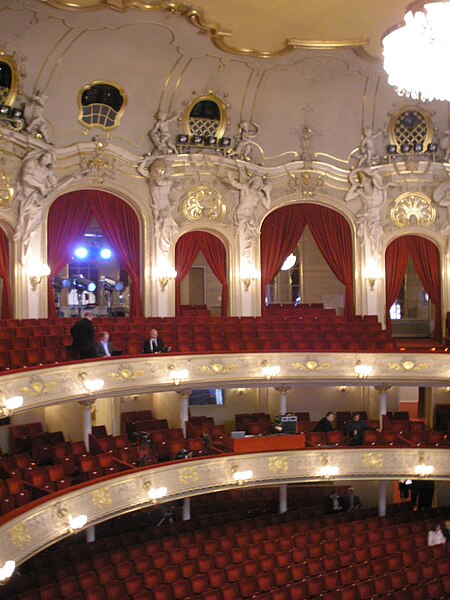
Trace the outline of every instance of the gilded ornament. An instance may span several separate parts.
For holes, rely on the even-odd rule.
[[[34,397],[46,394],[51,390],[55,388],[56,384],[54,381],[46,383],[43,380],[40,376],[37,375],[30,378],[28,386],[24,386],[20,388],[21,393],[30,395]]]
[[[199,481],[199,477],[195,467],[182,467],[179,471],[179,478],[180,482],[185,484],[189,483],[193,483]]]
[[[429,365],[426,363],[417,363],[412,359],[405,359],[398,363],[388,363],[389,369],[394,370],[403,370],[407,371],[416,370],[425,370],[429,369]]]
[[[196,221],[202,218],[206,218],[210,221],[222,221],[226,214],[226,204],[223,202],[221,194],[209,187],[205,186],[199,186],[190,191],[183,202],[183,213],[186,218],[191,221]]]
[[[378,468],[383,466],[383,459],[381,453],[375,453],[371,452],[371,453],[364,454],[362,460],[363,460],[363,464],[367,467],[371,467]]]
[[[0,170],[0,207],[7,208],[11,205],[14,197],[14,188],[10,185],[10,181],[8,176]]]
[[[133,380],[137,377],[141,377],[144,375],[144,371],[142,369],[136,370],[128,363],[123,363],[125,364],[120,364],[116,372],[113,372],[109,374],[113,379],[117,379],[121,381],[128,381]]]
[[[270,471],[275,473],[276,472],[282,472],[286,473],[288,470],[288,461],[286,457],[275,457],[277,456],[269,458],[269,462],[268,466]]]
[[[419,192],[407,192],[402,194],[395,200],[394,205],[391,209],[391,221],[398,227],[415,226],[428,227],[433,223],[436,217],[436,211],[430,198],[424,194]]]
[[[11,541],[14,546],[21,548],[25,547],[29,545],[31,541],[31,535],[24,523],[18,523],[11,528],[10,535]]]
[[[223,374],[233,370],[237,367],[234,365],[225,366],[223,362],[219,361],[210,361],[209,366],[205,365],[199,367],[199,370],[204,373],[208,373]]]
[[[99,508],[110,506],[112,503],[112,499],[108,488],[107,487],[101,488],[93,491],[92,496],[92,503]]]
[[[293,368],[301,370],[307,370],[312,371],[325,369],[331,367],[331,363],[323,362],[325,363],[319,363],[319,361],[314,359],[307,359],[306,362],[298,362],[292,363]]]

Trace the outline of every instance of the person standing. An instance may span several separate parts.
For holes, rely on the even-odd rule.
[[[92,311],[86,311],[84,318],[78,320],[71,329],[71,334],[73,342],[72,347],[75,358],[83,359],[96,358],[99,356],[97,348],[95,328],[92,322],[94,315]]]
[[[333,431],[332,422],[333,422],[335,417],[334,413],[330,411],[326,415],[326,416],[319,420],[316,425],[314,429],[315,432],[322,432],[326,433],[332,431]]]
[[[150,337],[144,342],[143,353],[157,353],[164,352],[165,348],[162,340],[158,336],[158,331],[155,329],[150,329]]]

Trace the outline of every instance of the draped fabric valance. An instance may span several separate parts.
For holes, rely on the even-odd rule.
[[[104,191],[92,190],[81,190],[68,193],[58,198],[51,206],[48,217],[48,263],[51,269],[52,276],[57,275],[65,265],[69,263],[74,244],[83,236],[93,218],[95,218],[116,255],[123,269],[128,273],[130,280],[130,316],[142,316],[142,310],[140,286],[140,225],[136,214],[128,204],[119,198]],[[48,285],[48,316],[56,316],[52,280],[49,276]]]
[[[12,318],[11,307],[10,280],[10,259],[9,244],[7,236],[3,229],[0,227],[0,276],[3,282],[1,313],[1,318],[5,319],[8,318]]]
[[[176,245],[175,252],[175,267],[177,272],[176,283],[176,314],[179,315],[181,306],[180,295],[180,286],[181,282],[188,273],[197,256],[201,252],[216,277],[222,285],[221,310],[221,315],[226,317],[228,309],[228,291],[226,250],[224,245],[219,238],[209,233],[202,231],[194,231],[186,234],[179,238]]]
[[[397,298],[404,278],[409,256],[411,258],[420,280],[424,288],[435,308],[435,336],[438,340],[442,337],[441,308],[441,271],[439,250],[433,242],[423,237],[412,235],[408,235],[396,239],[390,243],[386,250],[385,259],[386,285],[386,318],[387,330],[391,330],[390,308]]]
[[[296,204],[286,206],[275,211],[266,218],[261,229],[261,282],[262,306],[264,311],[265,287],[273,280],[280,270],[285,259],[294,250],[307,224],[310,229],[314,239],[325,260],[337,278],[345,287],[345,297],[344,314],[351,317],[354,313],[353,284],[353,254],[351,229],[344,217],[335,211],[323,206],[312,204]]]

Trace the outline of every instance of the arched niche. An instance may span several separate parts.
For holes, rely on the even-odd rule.
[[[141,289],[141,223],[138,215],[127,202],[113,194],[100,190],[88,189],[69,192],[57,198],[49,209],[47,226],[48,240],[48,262],[53,276],[57,275],[69,262],[74,245],[83,235],[94,218],[98,223],[129,277],[130,297],[130,316],[142,316]],[[48,308],[49,316],[56,316],[52,278],[50,276],[48,287]]]
[[[176,283],[176,313],[179,317],[181,310],[180,285],[182,281],[187,275],[190,269],[200,252],[201,252],[216,278],[222,284],[221,305],[221,315],[226,316],[228,312],[228,264],[227,249],[223,241],[217,236],[211,233],[204,231],[195,230],[184,234],[178,239],[175,249],[175,267],[177,272]]]
[[[354,315],[353,277],[354,270],[353,247],[353,239],[351,226],[343,215],[332,209],[321,205],[309,203],[291,204],[275,210],[266,217],[261,226],[261,285],[262,303],[264,307],[265,288],[279,272],[287,256],[292,253],[307,226],[310,230],[313,238],[326,262],[336,277],[345,286],[345,298],[344,315],[349,316]]]
[[[387,247],[385,253],[386,308],[386,318],[387,328],[392,331],[392,322],[390,310],[397,299],[402,288],[409,260],[411,259],[419,280],[435,309],[434,337],[440,340],[442,336],[442,282],[440,250],[434,242],[427,238],[417,235],[404,235],[391,241]]]

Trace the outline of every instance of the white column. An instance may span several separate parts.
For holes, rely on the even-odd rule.
[[[95,535],[95,526],[91,526],[86,529],[86,542],[94,542],[96,538]]]
[[[177,393],[180,397],[180,426],[183,430],[184,435],[186,435],[186,422],[189,417],[189,397],[192,390],[186,389],[177,391]]]
[[[386,415],[387,411],[387,393],[391,388],[391,386],[384,384],[386,385],[375,386],[375,388],[379,393],[379,425],[380,431],[383,427],[383,415]]]
[[[182,513],[182,521],[186,521],[191,519],[190,502],[190,498],[184,498],[183,502]]]
[[[92,424],[91,407],[95,400],[93,399],[89,399],[80,401],[79,402],[83,409],[83,438],[87,449],[89,450],[89,436],[92,432]]]
[[[381,480],[383,481],[379,481],[379,489],[378,508],[378,512],[379,516],[385,516],[386,514],[386,480]]]
[[[287,484],[281,484],[279,488],[279,513],[281,514],[286,512],[287,510]]]
[[[280,415],[282,415],[286,414],[287,410],[287,393],[291,388],[287,386],[279,386],[275,387],[275,389],[280,394],[279,397],[279,409],[278,411]]]

